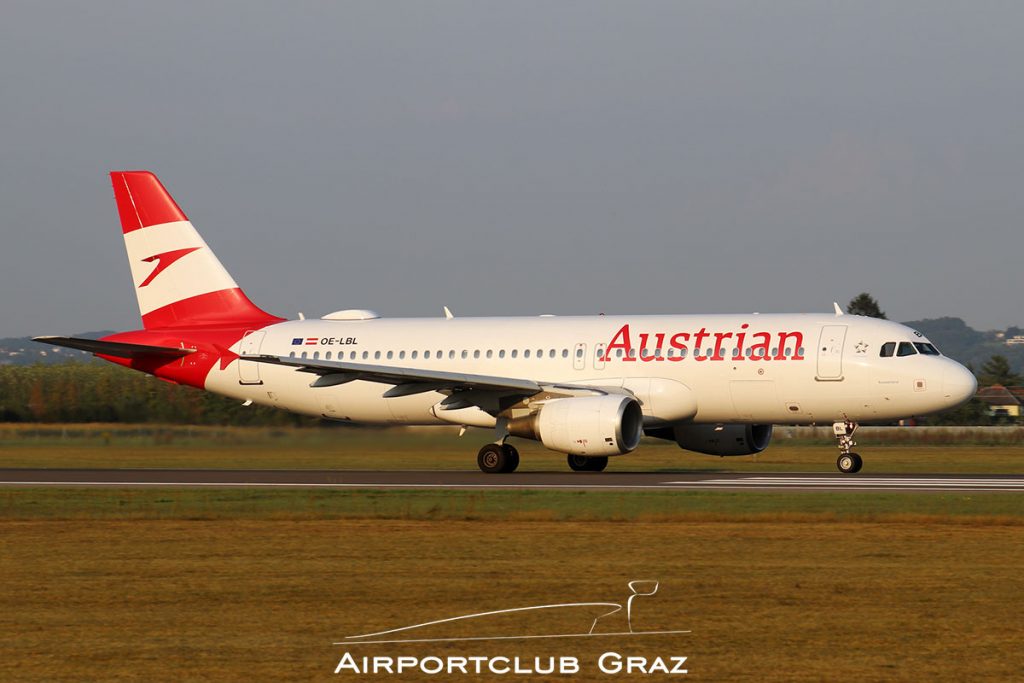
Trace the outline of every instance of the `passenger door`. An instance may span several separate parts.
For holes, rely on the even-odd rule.
[[[238,364],[239,376],[239,383],[242,385],[259,385],[263,383],[260,374],[260,363],[252,361],[248,361],[240,359]],[[260,347],[267,332],[261,331],[248,331],[243,337],[240,346],[240,355],[256,355],[260,353]]]
[[[819,340],[817,358],[817,379],[825,381],[839,381],[843,380],[842,363],[843,348],[847,329],[847,325],[827,325],[822,328]]]

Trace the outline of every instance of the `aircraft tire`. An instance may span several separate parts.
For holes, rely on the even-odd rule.
[[[836,463],[839,470],[845,474],[852,474],[857,472],[862,465],[862,461],[859,455],[855,453],[842,453],[837,459]]]
[[[509,444],[503,444],[502,447],[505,457],[505,464],[501,471],[504,473],[510,473],[516,470],[520,462],[520,456],[517,449],[513,446]]]
[[[607,465],[608,457],[590,457],[571,454],[567,454],[567,462],[569,466],[573,471],[582,472],[599,472],[604,470]]]
[[[567,459],[568,466],[574,471],[580,472],[581,471],[587,471],[587,467],[589,459],[583,456],[568,454]]]
[[[478,466],[482,472],[493,474],[505,472],[505,468],[509,459],[503,446],[498,444],[487,444],[479,450],[477,460]]]

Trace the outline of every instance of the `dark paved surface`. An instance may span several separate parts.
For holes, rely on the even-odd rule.
[[[162,486],[262,488],[266,487],[407,489],[416,488],[593,489],[726,490],[994,492],[1024,492],[1024,475],[953,475],[931,474],[881,475],[864,474],[850,475],[822,473],[615,473],[531,472],[493,475],[470,471],[235,470],[171,469],[0,469],[0,486],[70,486],[145,487]]]

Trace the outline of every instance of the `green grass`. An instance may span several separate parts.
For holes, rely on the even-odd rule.
[[[415,429],[316,429],[180,427],[95,425],[8,425],[0,427],[0,467],[85,468],[335,469],[475,469],[476,450],[492,436],[481,430],[472,430],[460,439],[455,428]],[[1024,473],[1024,443],[1017,444],[1019,430],[970,430],[963,432],[890,428],[861,430],[857,449],[865,459],[865,473]],[[684,451],[669,442],[646,438],[637,452],[609,460],[609,471],[792,472],[834,472],[837,451],[824,430],[780,428],[771,446],[761,454],[746,457],[720,458]],[[520,471],[566,471],[565,457],[531,441],[514,440],[522,455]]]
[[[742,520],[760,521],[826,519],[862,521],[920,518],[947,518],[958,523],[970,522],[1024,525],[1024,496],[1013,493],[960,494],[922,493],[796,493],[672,491],[628,492],[528,490],[451,491],[425,490],[271,490],[165,488],[161,489],[88,489],[71,487],[0,489],[0,519],[55,519],[66,520],[111,519],[359,519],[492,520],[505,519],[583,521],[675,521]]]

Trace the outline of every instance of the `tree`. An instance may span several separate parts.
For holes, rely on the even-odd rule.
[[[1013,372],[1006,357],[1001,355],[993,355],[990,359],[983,364],[979,378],[979,383],[985,386],[990,386],[998,384],[1004,386],[1013,386],[1021,384],[1021,376]]]
[[[862,292],[850,301],[847,307],[847,313],[854,315],[858,315],[883,319],[887,318],[886,314],[881,310],[877,301],[868,292]]]

